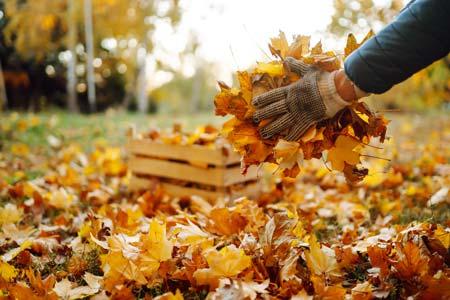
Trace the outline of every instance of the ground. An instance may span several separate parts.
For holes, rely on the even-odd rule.
[[[125,131],[131,123],[136,123],[141,131],[153,126],[167,127],[179,119],[188,131],[209,121],[217,125],[223,120],[205,115],[185,117],[134,115],[111,111],[101,115],[81,116],[58,112],[36,115],[14,113],[0,116],[0,296],[35,299],[74,299],[83,297],[124,299],[160,297],[167,299],[196,299],[225,297],[254,299],[271,297],[305,299],[313,295],[318,299],[352,298],[357,299],[386,298],[449,299],[450,276],[450,209],[448,188],[450,184],[450,124],[446,114],[390,114],[389,139],[382,149],[368,146],[364,161],[371,171],[364,182],[355,186],[348,185],[341,174],[329,172],[321,160],[305,165],[297,181],[282,179],[269,167],[264,168],[264,193],[256,199],[239,199],[231,203],[219,201],[213,205],[199,198],[170,199],[158,186],[144,193],[129,193]]]

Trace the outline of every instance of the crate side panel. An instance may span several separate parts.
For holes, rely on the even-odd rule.
[[[228,162],[228,158],[222,154],[221,150],[215,149],[211,149],[206,147],[195,145],[172,145],[154,142],[154,141],[142,139],[131,139],[128,144],[128,151],[133,154],[139,155],[180,160],[187,161],[192,161],[206,163],[219,166],[225,166]],[[232,155],[236,155],[234,151]]]
[[[140,157],[131,157],[129,161],[129,168],[134,173],[156,176],[193,182],[218,186],[224,186],[224,173],[227,169],[217,168],[206,169],[181,163],[179,163],[156,159]]]
[[[224,185],[227,186],[239,183],[255,180],[257,180],[258,176],[258,167],[254,166],[250,166],[245,175],[243,175],[242,176],[240,167],[229,168],[225,170],[224,177]]]

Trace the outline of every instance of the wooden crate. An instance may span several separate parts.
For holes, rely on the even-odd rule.
[[[156,142],[149,139],[142,139],[130,138],[127,147],[130,155],[129,168],[132,173],[130,184],[130,190],[142,190],[150,187],[152,183],[151,178],[157,178],[169,195],[178,196],[197,195],[211,200],[223,197],[254,196],[258,193],[257,172],[257,167],[250,168],[245,176],[240,173],[240,156],[230,150],[214,149],[206,146],[194,145],[173,145]]]

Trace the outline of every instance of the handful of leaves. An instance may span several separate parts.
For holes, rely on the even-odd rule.
[[[267,63],[258,63],[253,70],[236,72],[240,88],[231,87],[219,81],[220,91],[215,97],[215,114],[221,116],[232,115],[233,117],[223,125],[222,132],[242,157],[242,169],[244,174],[250,165],[260,165],[263,161],[278,164],[285,176],[296,177],[299,173],[303,160],[307,160],[324,157],[330,164],[331,169],[343,172],[348,181],[357,182],[361,180],[368,174],[368,170],[359,165],[362,148],[369,143],[372,137],[379,137],[382,143],[385,138],[387,121],[383,116],[375,114],[364,103],[356,103],[343,110],[331,119],[325,120],[308,129],[306,133],[297,141],[290,142],[283,140],[282,134],[269,139],[263,139],[257,130],[272,120],[263,120],[258,124],[253,123],[252,116],[255,108],[251,105],[252,98],[273,89],[286,86],[300,79],[298,75],[288,71],[283,66],[283,62],[286,57],[292,57],[330,72],[339,69],[341,65],[341,59],[332,51],[323,52],[321,41],[310,50],[310,36],[296,36],[290,45],[282,31],[279,36],[270,40],[269,49],[276,59]],[[346,57],[374,34],[370,31],[362,42],[358,43],[352,33],[348,37],[347,44],[344,52]],[[326,149],[328,153],[324,155]]]

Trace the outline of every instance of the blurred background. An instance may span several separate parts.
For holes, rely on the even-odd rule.
[[[311,35],[313,44],[320,38],[326,49],[344,49],[347,33],[352,32],[360,39],[371,28],[376,32],[393,19],[407,1],[399,0],[323,0],[319,1],[297,0],[264,1],[212,0],[27,0],[0,0],[0,108],[4,111],[18,110],[31,112],[66,111],[73,113],[93,113],[107,110],[124,111],[176,116],[203,112],[212,116],[213,98],[217,90],[216,81],[221,80],[231,84],[235,70],[250,68],[256,61],[269,60],[267,42],[281,30],[289,37],[295,34]],[[370,101],[378,109],[406,112],[420,112],[447,108],[450,98],[450,59],[447,57],[419,73],[409,80],[381,96],[373,97]]]

